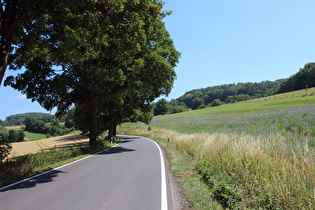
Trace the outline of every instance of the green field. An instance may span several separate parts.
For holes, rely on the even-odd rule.
[[[23,138],[27,141],[34,140],[38,140],[47,138],[47,135],[46,134],[36,133],[25,131],[22,132],[25,134],[25,138]],[[6,128],[6,129],[11,130],[11,129],[18,130],[22,130],[24,129],[20,126],[9,126],[7,127]]]
[[[25,131],[24,132],[26,141],[27,140],[38,140],[47,138],[47,135],[45,134],[36,133]]]
[[[194,116],[199,115],[222,114],[231,114],[248,112],[257,111],[269,110],[280,109],[284,109],[301,107],[310,106],[315,106],[315,95],[313,96],[309,96],[301,97],[273,99],[268,97],[269,98],[263,98],[255,100],[248,101],[232,104],[228,104],[220,106],[215,107],[211,107],[203,109],[185,112],[172,115],[173,116]]]
[[[163,142],[170,138],[170,145],[164,143],[166,151],[169,155],[172,168],[183,181],[182,185],[193,206],[197,209],[211,209],[217,207],[209,207],[212,200],[219,202],[223,208],[236,209],[313,209],[315,205],[314,191],[315,187],[315,97],[312,93],[313,89],[309,89],[238,103],[169,115],[154,117],[151,123],[152,131],[147,131],[147,127],[140,124],[131,124],[123,126],[122,132],[126,134],[144,135],[154,139],[159,139]],[[199,177],[208,188],[208,193],[199,195],[200,199],[195,198],[197,190],[193,190],[195,184],[188,184]],[[190,156],[191,160],[185,163],[187,167],[177,170],[178,164],[185,165],[178,160],[186,159],[185,154]]]

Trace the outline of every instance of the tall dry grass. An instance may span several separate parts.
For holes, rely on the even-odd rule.
[[[315,190],[315,153],[314,149],[308,145],[308,137],[301,135],[282,135],[254,136],[243,134],[207,134],[203,133],[199,134],[182,134],[169,130],[153,129],[149,132],[146,127],[140,126],[125,126],[120,129],[120,133],[144,136],[165,141],[170,138],[170,143],[176,145],[177,148],[184,151],[195,158],[199,163],[196,167],[204,181],[207,183],[215,198],[222,203],[223,206],[234,209],[256,208],[279,209],[313,209],[315,205],[314,188]]]

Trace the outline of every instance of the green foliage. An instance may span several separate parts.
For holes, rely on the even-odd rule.
[[[11,144],[10,143],[9,137],[9,133],[4,127],[0,126],[0,164],[9,154],[12,148]]]
[[[292,91],[297,90],[308,88],[315,87],[315,63],[306,63],[303,69],[302,67],[299,71],[284,82],[281,85],[277,93],[283,93]]]
[[[191,108],[194,110],[198,109],[200,106],[204,105],[204,99],[200,98],[195,98],[192,100],[192,104]]]
[[[42,113],[25,113],[23,114],[19,114],[11,115],[7,117],[6,116],[5,124],[6,126],[23,125],[26,118],[31,117],[35,120],[41,120],[46,123],[50,123],[51,121],[55,119],[55,116],[50,114]]]
[[[61,125],[57,119],[54,119],[51,124],[46,124],[42,121],[40,120],[36,120],[30,117],[27,117],[25,120],[24,125],[25,123],[25,131],[36,133],[46,134],[50,136],[58,136],[66,134],[74,130],[72,129],[74,128],[66,128],[65,126]]]
[[[168,110],[167,101],[163,98],[161,99],[157,102],[155,103],[154,110],[154,115],[164,115],[168,113]]]
[[[210,107],[214,107],[222,105],[222,101],[221,103],[220,99],[214,99],[213,103],[212,101],[210,105],[212,106]]]
[[[10,142],[20,142],[24,140],[25,135],[23,131],[24,130],[17,130],[11,129],[13,130],[9,130],[9,135],[8,137]]]
[[[109,129],[109,136],[113,135],[116,125],[131,119],[135,119],[148,121],[152,118],[150,102],[161,95],[167,95],[171,89],[176,75],[174,69],[178,61],[179,55],[175,48],[162,20],[167,14],[162,11],[162,1],[115,1],[105,0],[103,1],[93,1],[86,5],[79,2],[74,5],[69,5],[63,1],[55,3],[52,9],[47,9],[47,14],[35,21],[28,21],[23,29],[25,38],[29,41],[18,46],[13,56],[12,69],[18,69],[24,66],[28,70],[16,77],[10,77],[6,80],[6,84],[20,90],[33,100],[38,102],[49,111],[56,106],[58,115],[63,115],[74,103],[82,112],[78,118],[81,126],[85,122],[86,128],[90,134],[90,143],[94,142],[101,129]]]
[[[220,99],[218,100],[223,101],[226,103],[234,103],[234,102],[247,100],[253,98],[258,98],[268,96],[273,94],[280,88],[281,83],[285,80],[281,79],[273,82],[269,81],[265,81],[258,83],[243,83],[215,86],[193,90],[187,92],[182,96],[175,100],[184,103],[187,107],[192,109],[196,109],[200,106],[202,102],[205,104],[210,104],[216,99]]]

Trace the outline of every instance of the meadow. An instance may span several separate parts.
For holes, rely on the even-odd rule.
[[[218,207],[207,207],[206,200],[210,202],[214,200],[220,203],[222,208],[237,209],[313,209],[315,205],[315,164],[315,96],[290,96],[283,98],[273,98],[242,103],[224,105],[219,107],[209,108],[172,115],[155,117],[151,123],[152,131],[146,131],[147,126],[139,124],[128,124],[120,128],[122,133],[147,136],[154,139],[159,139],[165,142],[170,139],[171,144],[164,143],[166,152],[170,150],[177,150],[191,157],[194,165],[190,168],[194,171],[187,176],[183,175],[188,173],[179,172],[178,176],[182,176],[191,179],[198,177],[208,188],[204,201],[194,201],[195,195],[186,193],[187,197],[191,200],[195,209],[214,209]],[[174,160],[170,160],[172,166],[176,168],[178,157]]]

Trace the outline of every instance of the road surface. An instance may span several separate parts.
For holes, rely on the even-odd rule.
[[[59,210],[63,209],[72,210],[87,209],[92,210],[100,209],[121,210],[126,209],[130,210],[135,209],[139,210],[172,209],[170,196],[167,178],[165,174],[164,159],[161,151],[155,142],[145,138],[140,137],[122,136],[123,141],[115,147],[62,167],[57,168],[43,175],[37,176],[9,187],[0,189],[0,209],[10,210],[11,209],[17,210],[22,209]]]

